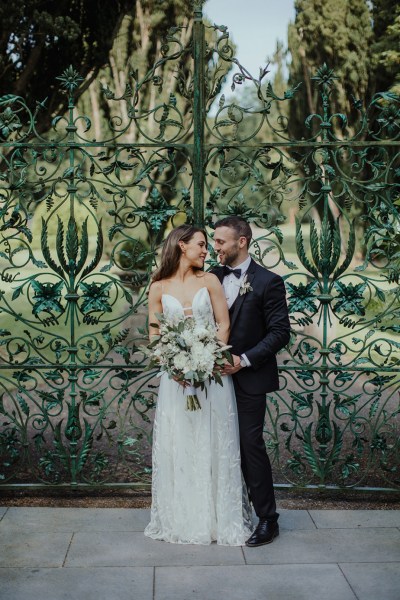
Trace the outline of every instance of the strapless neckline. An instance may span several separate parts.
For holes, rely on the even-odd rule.
[[[162,296],[163,297],[167,296],[174,299],[180,306],[183,310],[191,310],[193,307],[194,302],[197,296],[202,290],[207,289],[207,287],[203,286],[195,293],[192,299],[192,303],[190,306],[184,307],[180,300],[174,296],[170,294],[166,293],[163,293]]]

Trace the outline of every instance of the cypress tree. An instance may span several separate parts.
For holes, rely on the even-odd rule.
[[[400,95],[400,5],[393,7],[393,0],[373,0],[372,6],[373,26],[373,41],[371,49],[372,53],[372,64],[374,76],[374,87],[376,91],[381,91],[391,89]]]
[[[288,45],[292,60],[289,69],[290,86],[294,85],[300,81],[304,81],[302,88],[292,103],[290,119],[292,133],[298,138],[304,131],[304,120],[307,115],[316,112],[317,93],[311,84],[310,79],[325,62],[338,78],[337,92],[331,96],[332,112],[343,112],[348,114],[351,109],[351,97],[363,98],[368,90],[370,66],[370,43],[372,39],[372,26],[370,13],[366,0],[337,0],[333,3],[329,0],[296,0],[295,5],[296,14],[294,23],[289,25],[288,38]]]

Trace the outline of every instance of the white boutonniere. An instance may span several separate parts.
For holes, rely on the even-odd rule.
[[[240,286],[239,291],[240,296],[241,296],[249,292],[253,291],[253,289],[250,284],[247,280],[247,274],[246,274],[243,279]]]

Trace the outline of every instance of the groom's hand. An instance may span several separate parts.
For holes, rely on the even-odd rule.
[[[232,375],[236,373],[242,368],[240,364],[240,356],[234,355],[232,353],[233,365],[231,365],[227,360],[222,370],[222,375]]]

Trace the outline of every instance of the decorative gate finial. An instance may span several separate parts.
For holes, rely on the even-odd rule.
[[[205,0],[193,0],[193,10],[194,20],[197,21],[202,20],[203,14],[202,9],[205,2]]]

